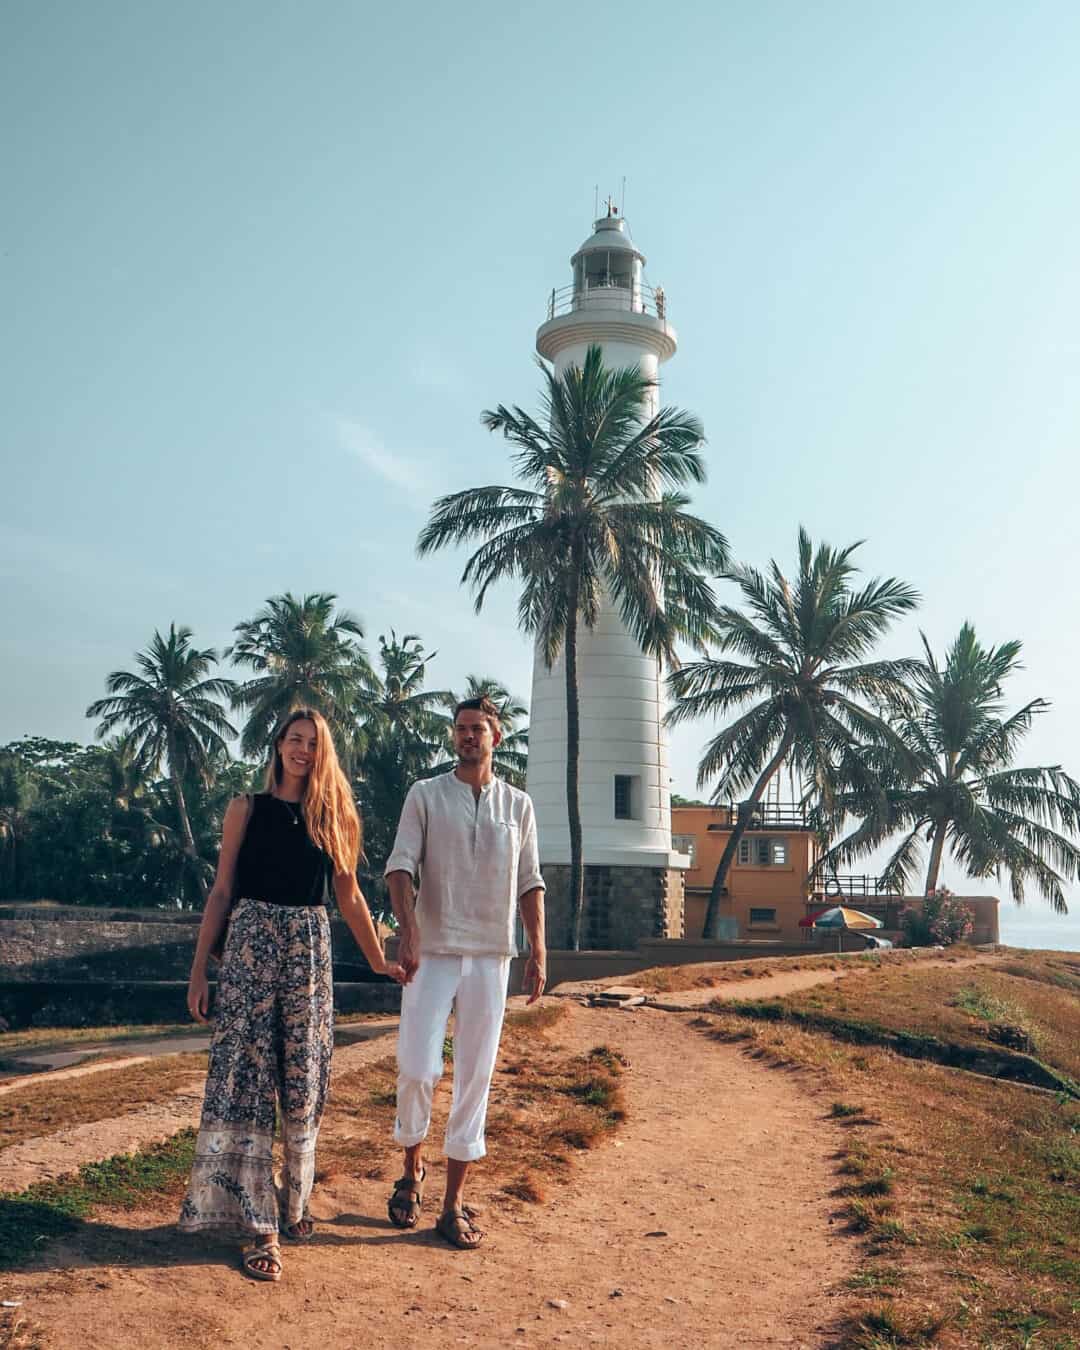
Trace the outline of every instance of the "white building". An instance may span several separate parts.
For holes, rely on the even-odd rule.
[[[633,945],[635,938],[682,935],[682,877],[688,858],[672,851],[669,775],[663,676],[658,660],[643,653],[609,602],[592,630],[581,629],[577,643],[580,698],[580,794],[586,886],[593,944],[609,946]],[[676,353],[676,334],[667,320],[663,291],[648,287],[643,280],[644,257],[632,241],[625,221],[611,208],[595,225],[594,233],[572,257],[573,283],[550,294],[548,319],[537,331],[536,348],[560,376],[570,365],[582,366],[589,346],[600,345],[607,367],[638,366],[651,380],[658,381],[660,364]],[[527,785],[536,809],[541,852],[551,909],[570,860],[566,791],[566,707],[563,659],[549,670],[537,653],[533,672]],[[660,405],[656,388],[653,411]]]

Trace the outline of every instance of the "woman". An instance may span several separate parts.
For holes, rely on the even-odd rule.
[[[208,1020],[207,961],[228,924],[219,977],[208,1077],[192,1175],[179,1224],[187,1232],[219,1227],[241,1231],[255,1240],[243,1249],[243,1268],[254,1278],[277,1282],[283,1273],[278,1234],[295,1241],[308,1241],[314,1228],[306,1209],[313,1184],[315,1147],[330,1074],[333,1002],[328,903],[332,887],[341,914],[374,971],[403,980],[401,966],[386,961],[355,873],[361,840],[360,821],[348,782],[340,769],[327,722],[316,710],[294,710],[276,731],[263,794],[234,799],[226,811],[217,875],[204,911],[190,977],[187,1008],[199,1022]],[[279,1197],[273,1179],[272,1146],[278,1106],[284,1146],[284,1186]]]

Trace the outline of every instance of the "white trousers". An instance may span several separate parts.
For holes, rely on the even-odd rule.
[[[454,1010],[453,1065],[453,1098],[444,1141],[444,1152],[451,1159],[468,1162],[485,1156],[484,1129],[489,1093],[495,1066],[506,1003],[510,958],[495,956],[422,956],[414,980],[403,988],[398,1048],[397,1114],[393,1139],[407,1148],[423,1141],[429,1129],[433,1092],[443,1073],[443,1049],[449,1015]]]

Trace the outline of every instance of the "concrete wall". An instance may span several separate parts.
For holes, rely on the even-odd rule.
[[[7,982],[64,981],[187,981],[201,918],[200,914],[98,909],[93,907],[13,905],[0,907],[0,980]],[[335,977],[336,981],[363,981],[371,972],[343,920],[331,919]]]

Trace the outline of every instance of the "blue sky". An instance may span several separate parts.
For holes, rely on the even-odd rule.
[[[1027,667],[1011,694],[1052,698],[1026,757],[1080,771],[1075,603],[1080,276],[1074,226],[1080,215],[1080,9],[1067,3],[596,4],[405,6],[346,5],[9,1],[2,11],[0,90],[6,206],[0,229],[4,400],[0,556],[5,602],[0,742],[27,733],[87,738],[84,708],[157,627],[186,621],[203,645],[226,645],[233,625],[277,591],[330,589],[363,618],[372,648],[391,625],[438,649],[434,682],[455,687],[470,670],[494,673],[527,696],[530,660],[506,591],[477,618],[457,584],[461,558],[416,561],[412,543],[436,492],[508,477],[503,446],[479,428],[482,407],[535,396],[532,344],[549,289],[569,281],[568,256],[589,232],[593,202],[628,179],[627,216],[680,335],[680,352],[665,369],[664,399],[697,411],[708,429],[711,480],[695,501],[746,560],[791,559],[798,522],[838,545],[863,536],[866,569],[903,576],[926,597],[917,619],[896,633],[889,650],[913,650],[920,625],[939,648],[968,617],[986,642],[1022,637]],[[691,792],[701,730],[674,738],[674,787]]]

